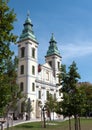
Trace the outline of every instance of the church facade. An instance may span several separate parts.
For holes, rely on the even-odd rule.
[[[47,99],[47,97],[49,93],[51,94],[59,100],[61,98],[61,94],[57,85],[58,83],[58,79],[57,74],[59,73],[59,69],[61,64],[61,56],[57,46],[57,43],[53,35],[52,33],[52,35],[49,42],[49,46],[45,57],[45,63],[41,65],[41,64],[38,63],[38,49],[39,45],[33,31],[33,25],[29,16],[30,15],[28,15],[24,23],[24,27],[20,36],[18,43],[18,56],[19,60],[18,67],[18,83],[21,91],[25,94],[26,94],[27,98],[30,98],[31,103],[32,107],[31,118],[40,118],[41,116],[41,107],[43,107]],[[19,106],[19,113],[21,113],[22,105],[22,100],[21,103]]]

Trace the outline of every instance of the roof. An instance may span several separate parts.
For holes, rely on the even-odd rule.
[[[28,14],[24,24],[24,28],[21,35],[20,34],[19,42],[27,39],[31,39],[33,41],[37,42],[36,38],[34,34],[33,30],[32,26],[33,28],[33,25],[29,16],[29,14]]]
[[[47,63],[46,63],[41,66],[45,67],[49,69],[52,69],[52,67]]]
[[[49,56],[53,55],[57,55],[60,56],[60,53],[57,46],[57,43],[54,37],[53,32],[52,35],[49,43],[50,43],[49,47],[47,51],[46,57]]]

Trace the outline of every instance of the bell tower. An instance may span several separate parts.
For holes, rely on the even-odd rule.
[[[36,101],[35,102],[36,96],[36,87],[35,80],[37,76],[38,62],[37,52],[38,50],[38,43],[34,34],[33,29],[33,25],[29,16],[29,14],[28,14],[24,24],[24,27],[21,35],[20,36],[18,43],[18,56],[19,60],[18,69],[18,80],[19,86],[21,91],[27,95],[27,98],[30,98],[31,101],[34,101],[34,105]],[[33,111],[31,112],[35,113],[35,109],[34,111],[35,106],[33,106]],[[34,114],[33,116],[35,116]]]
[[[49,63],[53,70],[53,74],[55,78],[57,83],[58,83],[57,72],[58,74],[61,63],[61,58],[59,50],[58,51],[57,43],[55,39],[53,32],[51,38],[49,42],[50,43],[48,48],[47,53],[45,57],[45,61],[48,63]]]

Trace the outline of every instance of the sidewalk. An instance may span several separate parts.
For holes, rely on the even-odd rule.
[[[41,121],[41,119],[34,119],[26,120],[22,120],[18,119],[20,120],[13,120],[9,121],[9,123],[8,125],[7,122],[4,124],[4,128],[7,128],[7,124],[8,126],[9,127],[16,126],[17,125],[25,123],[33,122],[37,121]]]
[[[13,121],[13,126],[15,126],[21,124],[30,122],[41,121],[41,119],[31,119],[29,120],[19,120]]]

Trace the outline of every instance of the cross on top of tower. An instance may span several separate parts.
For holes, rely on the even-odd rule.
[[[30,11],[28,9],[27,16],[28,17],[30,17]]]

